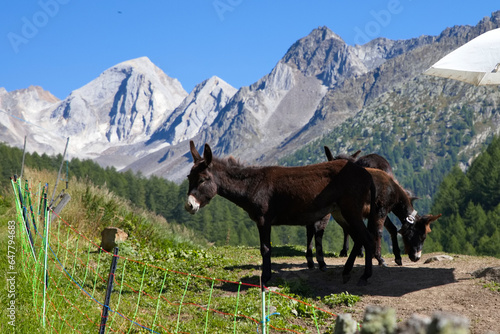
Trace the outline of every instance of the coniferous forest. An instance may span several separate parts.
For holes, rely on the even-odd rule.
[[[484,152],[477,157],[467,171],[463,172],[458,166],[454,167],[439,185],[432,202],[431,212],[444,214],[432,227],[432,232],[426,240],[424,251],[442,251],[475,255],[488,255],[500,257],[500,164],[500,138],[495,138]],[[146,177],[132,171],[120,172],[113,168],[103,168],[89,160],[70,159],[63,169],[63,178],[68,180],[71,189],[71,178],[77,178],[101,187],[106,187],[118,195],[127,199],[137,207],[147,209],[165,217],[169,222],[183,225],[215,245],[229,245],[258,246],[257,228],[244,211],[226,200],[218,196],[207,206],[196,215],[190,215],[183,209],[187,191],[187,180],[179,185],[156,176]],[[2,192],[5,198],[10,191],[8,178],[21,172],[22,150],[0,143],[0,169]],[[299,245],[305,248],[305,227],[280,226],[273,228],[272,241],[274,245]],[[34,153],[26,155],[25,165],[32,168],[57,171],[62,161],[62,155],[54,157]],[[331,220],[324,237],[325,250],[329,252],[337,252],[341,249],[342,231],[338,225]],[[389,247],[385,244],[383,251],[387,252]]]
[[[426,249],[432,251],[442,251],[473,255],[487,255],[500,257],[500,138],[496,137],[485,151],[475,159],[468,170],[464,173],[459,167],[454,167],[441,183],[438,191],[434,198],[432,211],[444,214],[432,228],[432,237],[426,243]]]

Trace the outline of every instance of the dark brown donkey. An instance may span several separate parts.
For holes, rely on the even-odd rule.
[[[325,153],[329,162],[330,161],[340,159],[346,159],[362,167],[379,169],[385,172],[394,178],[393,172],[389,162],[383,157],[377,154],[373,153],[358,157],[361,151],[359,150],[352,155],[340,154],[334,157],[328,146],[324,146]],[[384,225],[390,234],[393,248],[393,253],[395,256],[395,261],[398,265],[402,265],[401,253],[397,241],[397,234],[398,232],[396,227],[388,217],[387,217]],[[340,256],[346,256],[349,248],[349,234],[344,229],[344,240],[343,247],[340,253]],[[381,257],[379,260],[379,265],[386,264]],[[363,256],[362,250],[359,255]]]
[[[396,182],[392,176],[382,170],[371,168],[365,168],[371,174],[376,190],[376,207],[375,238],[375,257],[381,265],[384,262],[381,256],[381,242],[383,226],[391,225],[396,229],[392,222],[388,219],[387,215],[392,211],[401,222],[402,226],[399,232],[402,236],[406,254],[408,254],[411,261],[415,262],[420,259],[424,241],[425,241],[427,234],[431,231],[430,224],[442,215],[430,215],[420,216],[413,207],[412,203],[412,199],[404,189]],[[338,217],[335,213],[332,213],[333,217],[341,226],[346,225],[342,221],[342,217]],[[393,249],[398,249],[396,236],[392,237]],[[330,161],[333,156],[326,146],[325,151]],[[318,226],[326,227],[326,224],[321,225],[318,221]],[[371,227],[370,231],[374,231]]]
[[[313,237],[316,250],[316,258],[318,262],[320,270],[326,270],[326,265],[323,253],[322,240],[323,234],[331,215],[328,215],[313,225],[307,225],[307,245],[306,256],[307,264],[310,269],[314,269],[313,252]],[[352,155],[342,154],[334,157],[329,148],[325,146],[325,152],[329,161],[341,159],[346,159],[362,167],[367,167],[379,169],[384,171],[393,177],[392,168],[387,160],[378,154],[370,154],[357,158],[361,151],[359,150]],[[395,257],[395,261],[398,265],[402,265],[401,253],[397,243],[397,229],[388,217],[385,223],[385,228],[389,231],[393,245],[393,250]],[[349,234],[347,230],[343,229],[344,237],[343,247],[339,256],[346,256],[349,248]],[[384,260],[380,257],[382,262],[378,261],[380,265],[384,264]],[[362,249],[360,249],[359,256],[363,255]]]
[[[346,160],[341,160],[300,167],[281,167],[277,166],[261,167],[253,166],[247,167],[240,164],[233,159],[220,159],[213,157],[210,145],[206,144],[202,158],[191,140],[190,147],[194,162],[188,178],[189,182],[188,197],[185,207],[187,211],[193,214],[208,203],[217,194],[229,200],[244,209],[256,223],[259,231],[261,255],[263,259],[262,274],[262,284],[265,285],[271,277],[271,248],[270,237],[272,225],[306,225],[313,224],[331,212],[335,213],[343,218],[343,222],[354,240],[354,248],[365,247],[366,255],[364,272],[358,284],[364,285],[372,274],[372,258],[374,247],[374,237],[368,230],[375,226],[375,193],[371,175],[364,169]],[[348,279],[356,257],[352,252],[343,269],[344,282]],[[363,217],[368,217],[368,229],[364,224]]]

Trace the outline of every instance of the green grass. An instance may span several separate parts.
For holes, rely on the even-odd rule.
[[[353,307],[357,302],[361,300],[361,297],[354,295],[350,294],[347,292],[343,292],[340,294],[332,294],[323,298],[325,303],[331,307],[340,306],[345,305],[343,306]]]
[[[500,292],[500,283],[494,282],[488,282],[483,285],[483,287],[495,292]]]

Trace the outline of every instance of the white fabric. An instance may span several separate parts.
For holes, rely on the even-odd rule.
[[[458,80],[477,85],[500,85],[500,28],[486,32],[445,56],[423,73],[425,74]]]

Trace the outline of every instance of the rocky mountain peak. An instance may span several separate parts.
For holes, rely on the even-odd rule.
[[[38,110],[45,108],[59,101],[59,99],[39,86],[29,86],[28,88],[16,90],[8,92],[3,88],[0,88],[0,108],[8,112],[14,112],[16,115],[33,122],[37,121],[33,114],[37,114]]]
[[[348,76],[355,75],[359,75],[366,72],[367,70],[363,63],[358,59],[353,48],[347,45],[341,38],[326,27],[320,27],[313,30],[310,34],[294,43],[290,48],[281,61],[294,67],[301,71],[305,76],[315,76],[323,81],[324,85],[331,87],[341,82]]]
[[[212,124],[222,109],[235,94],[238,90],[219,78],[214,76],[198,84],[192,91],[173,112],[153,135],[149,142],[160,141],[173,145],[185,140],[192,138]]]
[[[111,145],[132,144],[146,140],[165,120],[188,94],[177,80],[169,77],[146,57],[142,57],[120,63],[106,70],[97,78],[81,88],[74,91],[63,101],[53,109],[47,122],[60,122],[61,126],[60,131],[64,135],[78,138],[78,149],[91,148],[97,152]]]

